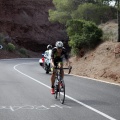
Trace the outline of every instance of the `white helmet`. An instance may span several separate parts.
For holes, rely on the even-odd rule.
[[[50,45],[47,45],[47,49],[52,49],[52,45],[48,44]]]
[[[57,41],[55,45],[57,48],[62,48],[63,47],[63,43],[61,41]]]

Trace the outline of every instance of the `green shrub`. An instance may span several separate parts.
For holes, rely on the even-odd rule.
[[[79,55],[79,51],[84,48],[87,49],[91,49],[95,47],[96,47],[96,46],[101,40],[102,35],[103,33],[101,29],[97,27],[95,23],[89,21],[81,20],[69,20],[71,21],[67,22],[67,33],[69,37],[70,41],[69,42],[70,47],[71,47],[73,52],[74,52],[75,55]]]
[[[27,53],[25,48],[22,48],[19,50],[21,54],[26,55]]]
[[[8,51],[13,52],[15,51],[15,47],[12,43],[8,43],[7,48]]]

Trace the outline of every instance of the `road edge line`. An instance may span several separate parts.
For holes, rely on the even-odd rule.
[[[88,105],[83,103],[84,102],[81,102],[67,95],[66,96],[66,97],[81,105],[97,113],[106,118],[110,120],[118,120],[114,118],[96,109]],[[22,64],[18,64],[13,67],[14,69],[15,70],[21,74],[29,78],[42,85],[50,89],[51,87],[37,80],[32,77],[31,77],[28,75],[22,72],[15,68],[18,66],[24,64],[28,64],[26,63],[20,63]]]

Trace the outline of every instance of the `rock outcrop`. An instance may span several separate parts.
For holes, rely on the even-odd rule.
[[[59,24],[60,23],[51,23],[48,19],[48,10],[55,7],[54,6],[52,3],[52,0],[0,0],[0,33],[2,32],[7,35],[11,37],[14,42],[21,46],[26,48],[37,52],[45,50],[47,44],[51,44],[54,45],[55,41],[60,40],[61,40],[65,41],[67,38],[67,36],[65,32],[64,31],[64,26]]]

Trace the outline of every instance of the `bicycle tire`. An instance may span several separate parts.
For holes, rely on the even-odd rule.
[[[59,85],[59,97],[61,104],[64,104],[65,98],[65,84],[66,83],[62,82],[62,87],[60,83]]]
[[[56,100],[57,99],[58,93],[58,87],[56,79],[55,81],[54,88],[54,94],[55,92],[54,96]]]

